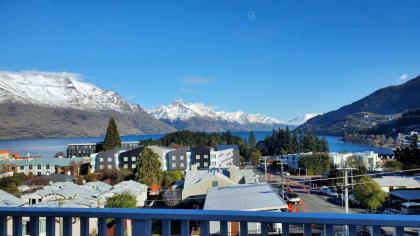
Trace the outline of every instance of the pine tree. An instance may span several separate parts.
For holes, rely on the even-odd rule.
[[[248,142],[251,148],[254,148],[256,145],[256,138],[254,133],[251,129],[249,136]]]
[[[104,151],[111,150],[118,147],[121,147],[121,141],[117,126],[114,118],[110,118],[105,137],[103,145],[103,149]]]
[[[136,181],[143,183],[149,186],[153,185],[154,184],[160,184],[162,178],[161,163],[159,159],[159,155],[155,153],[151,150],[148,148],[144,148],[140,156],[137,160],[136,165],[136,172],[135,177]]]

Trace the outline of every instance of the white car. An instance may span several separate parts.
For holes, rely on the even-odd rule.
[[[327,192],[327,196],[332,197],[338,198],[339,196],[337,192],[331,190]]]

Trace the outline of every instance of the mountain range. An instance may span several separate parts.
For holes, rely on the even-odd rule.
[[[303,131],[321,134],[341,135],[345,132],[356,132],[373,129],[376,127],[385,125],[401,118],[406,112],[420,108],[420,76],[419,76],[400,85],[390,86],[380,89],[365,97],[351,104],[342,107],[336,110],[320,115],[308,120],[306,123],[297,128]],[[393,127],[403,130],[403,127]],[[407,124],[407,122],[402,123]]]
[[[197,103],[188,103],[178,100],[169,105],[145,111],[140,105],[128,103],[125,99],[113,91],[105,90],[84,81],[81,75],[70,73],[60,73],[33,71],[19,72],[0,71],[0,139],[40,138],[51,137],[96,136],[103,135],[109,118],[116,117],[121,134],[136,134],[165,133],[177,130],[209,131],[242,130],[270,130],[276,127],[283,127],[287,125],[293,127],[303,123],[315,115],[309,114],[297,117],[288,122],[284,122],[277,119],[259,114],[249,114],[240,111],[234,112],[216,111],[213,107]]]

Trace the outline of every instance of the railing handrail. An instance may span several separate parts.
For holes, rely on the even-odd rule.
[[[6,207],[0,209],[0,216],[25,216],[29,217],[33,216],[42,217],[77,217],[100,218],[135,219],[136,220],[187,220],[210,221],[258,222],[301,224],[319,224],[342,225],[373,226],[406,227],[420,227],[420,216],[367,214],[350,214],[328,213],[294,213],[274,212],[250,211],[203,210],[171,209],[147,209],[137,208],[133,209],[123,208],[41,208],[19,207]]]

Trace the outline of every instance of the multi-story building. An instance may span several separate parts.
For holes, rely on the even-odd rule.
[[[165,171],[168,170],[170,170],[169,165],[172,163],[169,163],[169,158],[168,153],[169,153],[175,150],[175,149],[170,148],[161,146],[150,146],[146,147],[148,148],[154,152],[154,153],[158,154],[161,162],[161,169]]]
[[[179,148],[168,152],[167,155],[167,170],[189,170],[190,166],[191,157],[191,153],[188,148],[182,147],[184,148]]]
[[[198,147],[193,147],[190,149],[191,153],[191,165],[197,165],[197,168],[200,169],[209,169],[211,164],[210,157],[211,152],[211,148],[207,147],[197,146]]]
[[[348,165],[348,162],[349,158],[354,158],[354,160],[359,165],[364,167],[369,171],[373,170],[378,168],[380,164],[380,159],[378,154],[372,151],[364,151],[366,152],[348,153],[334,153],[336,152],[329,153],[330,160],[332,165],[339,168],[340,167],[344,167]]]
[[[235,166],[239,166],[240,164],[240,150],[238,145],[231,145],[223,144],[219,144],[218,146],[217,144],[215,150],[217,151],[221,151],[229,149],[233,149],[233,163]]]
[[[211,149],[210,154],[210,164],[209,168],[225,168],[229,166],[235,165],[236,161],[235,160],[234,149],[232,148],[228,148],[230,149],[217,150]]]
[[[80,170],[80,164],[85,160],[82,158],[27,158],[29,159],[13,160],[0,160],[0,169],[9,168],[12,172],[17,173],[22,173],[28,175],[48,175],[54,173],[73,175],[79,174]],[[76,169],[71,168],[73,164],[78,164]],[[72,173],[76,171],[78,173]]]
[[[92,154],[97,153],[103,150],[103,143],[101,142],[99,143],[86,143],[72,144],[68,144],[67,151],[67,158],[78,157],[90,157]],[[129,150],[139,146],[139,141],[131,141],[127,142],[121,142],[121,148]]]
[[[142,146],[138,146],[129,150],[119,153],[118,158],[118,168],[123,168],[132,171],[136,169],[136,165],[137,159],[140,155],[143,150],[143,148]]]
[[[116,149],[114,150],[106,151],[97,153],[91,155],[91,170],[95,172],[107,171],[112,170],[117,170],[119,167],[119,155],[128,150],[122,149]]]

